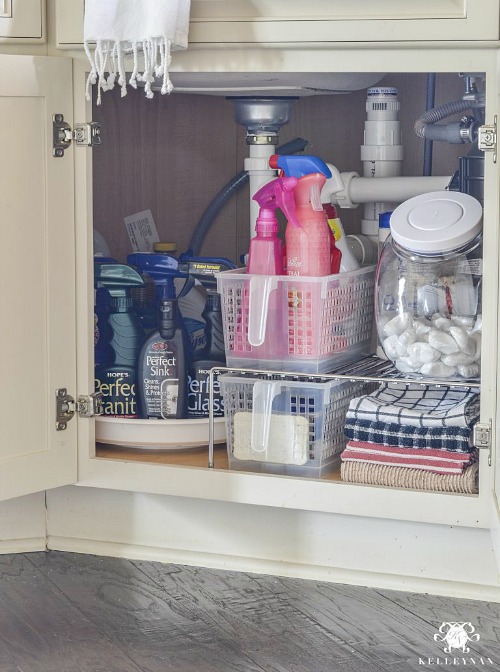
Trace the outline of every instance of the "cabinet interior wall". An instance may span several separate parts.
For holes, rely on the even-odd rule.
[[[146,99],[143,89],[130,90],[122,99],[118,86],[112,91],[104,93],[101,106],[94,105],[93,118],[102,124],[103,145],[93,149],[94,227],[105,236],[115,257],[123,261],[131,250],[124,224],[125,216],[148,209],[152,212],[161,240],[177,242],[179,252],[186,250],[195,225],[213,196],[234,176],[242,170],[248,150],[245,140],[245,129],[234,121],[233,104],[223,97],[175,93],[166,97],[157,92],[153,99]],[[365,117],[366,89],[343,95],[322,95],[299,98],[292,105],[289,123],[282,127],[279,136],[280,145],[299,136],[309,141],[305,152],[318,155],[341,170],[362,172],[360,153]],[[403,175],[422,175],[424,142],[413,133],[414,119],[425,110],[426,74],[387,74],[379,84],[398,87],[401,104],[400,114],[405,152]],[[237,260],[249,247],[249,203],[248,186],[244,186],[223,208],[206,238],[201,254],[224,256]],[[468,146],[434,142],[433,159],[433,175],[452,175],[458,167],[458,157],[468,152]],[[463,93],[463,79],[456,74],[440,73],[436,79],[436,105],[459,98]],[[363,207],[352,210],[341,210],[341,217],[348,233],[358,233]]]

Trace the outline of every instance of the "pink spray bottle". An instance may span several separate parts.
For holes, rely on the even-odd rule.
[[[280,208],[289,221],[295,222],[298,226],[295,211],[295,203],[294,190],[298,180],[294,177],[282,177],[273,180],[265,185],[254,194],[253,198],[260,206],[259,216],[256,221],[256,237],[251,238],[247,268],[247,273],[271,275],[281,275],[285,273],[283,262],[283,244],[278,235],[278,221],[276,217],[276,209]]]
[[[287,218],[298,226],[295,213],[295,200],[293,191],[298,181],[293,177],[280,177],[264,185],[253,197],[260,205],[259,215],[256,221],[256,236],[251,240],[247,267],[248,279],[244,285],[241,307],[241,318],[236,330],[235,352],[244,357],[250,352],[253,360],[261,360],[263,368],[268,368],[273,362],[278,368],[287,352],[286,336],[284,336],[284,318],[286,314],[286,296],[283,295],[284,283],[278,279],[285,274],[283,259],[283,244],[278,235],[278,222],[275,209],[279,208]]]
[[[287,156],[273,155],[269,160],[270,167],[280,169],[285,176],[297,177],[297,184],[294,191],[296,220],[290,220],[285,232],[287,266],[286,271],[288,275],[307,276],[317,277],[331,274],[331,236],[321,200],[321,190],[327,179],[331,177],[331,172],[326,163],[317,157],[304,155],[300,156]]]
[[[287,291],[288,305],[288,356],[294,359],[310,360],[322,355],[322,324],[324,317],[320,313],[322,284],[317,278],[331,274],[331,235],[326,216],[320,199],[321,190],[327,178],[331,178],[331,171],[322,160],[314,156],[287,156],[273,155],[269,162],[271,167],[280,169],[287,176],[297,177],[297,184],[294,190],[296,220],[289,221],[285,232],[288,283]],[[302,280],[296,282],[291,279],[298,275]]]

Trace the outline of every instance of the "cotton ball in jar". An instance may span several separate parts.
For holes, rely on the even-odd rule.
[[[453,338],[456,342],[461,352],[465,353],[469,355],[474,355],[476,351],[476,344],[475,340],[471,338],[468,334],[462,327],[456,326],[450,326],[449,333]]]
[[[453,337],[448,334],[436,329],[429,332],[429,344],[434,348],[442,353],[447,354],[451,354],[459,351],[459,347],[457,343]]]
[[[440,313],[436,313],[431,317],[431,321],[433,328],[440,331],[447,332],[452,325],[451,319],[444,317]]]
[[[411,361],[420,366],[426,363],[437,361],[441,358],[441,353],[432,347],[429,343],[421,342],[412,343],[408,348],[408,355]]]
[[[419,366],[414,364],[409,357],[404,357],[398,359],[394,361],[394,366],[402,373],[417,373],[419,370]]]
[[[479,378],[480,369],[479,364],[475,363],[468,365],[462,365],[457,367],[457,371],[461,377],[466,378]]]
[[[456,369],[453,367],[448,366],[441,361],[437,361],[424,364],[420,369],[420,373],[427,376],[438,378],[450,378],[455,375]]]
[[[407,353],[406,347],[401,344],[397,335],[393,335],[383,340],[382,345],[385,353],[390,360],[393,361],[399,358],[404,357]]]
[[[409,312],[404,312],[399,314],[387,322],[383,327],[383,331],[386,336],[399,335],[411,327],[412,327],[413,323],[412,317]]]

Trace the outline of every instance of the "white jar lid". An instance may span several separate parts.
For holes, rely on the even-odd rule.
[[[390,227],[393,240],[404,248],[417,253],[430,253],[435,254],[446,253],[463,246],[474,239],[482,231],[482,206],[473,196],[459,192],[439,191],[419,195],[404,202],[393,211],[390,220]]]

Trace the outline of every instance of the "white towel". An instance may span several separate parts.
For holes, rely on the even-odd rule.
[[[169,75],[169,68],[172,50],[186,49],[188,40],[190,0],[86,0],[85,5],[84,30],[84,47],[92,67],[87,82],[87,98],[90,99],[90,88],[92,84],[98,84],[98,93],[97,104],[101,103],[101,91],[112,89],[116,78],[121,88],[121,96],[127,95],[127,86],[124,61],[125,55],[132,54],[134,60],[133,69],[128,82],[133,88],[137,88],[137,81],[144,81],[147,98],[153,98],[151,85],[155,77],[162,77],[161,94],[170,93],[173,87]],[[141,75],[138,71],[138,52],[144,53],[144,69]],[[96,46],[93,54],[91,50],[90,44],[95,42]]]

